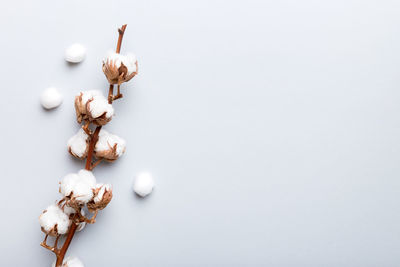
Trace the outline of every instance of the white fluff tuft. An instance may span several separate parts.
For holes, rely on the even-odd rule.
[[[67,256],[63,261],[62,267],[84,267],[84,265],[77,257],[73,257]],[[55,267],[56,262],[54,261],[52,265],[52,267]]]
[[[155,184],[151,174],[147,172],[143,172],[138,174],[135,180],[133,187],[135,193],[142,197],[144,197],[151,193],[153,189]]]
[[[61,104],[63,100],[63,96],[62,95],[57,88],[52,87],[45,89],[42,93],[40,99],[41,105],[46,109],[52,109],[57,107]]]
[[[129,75],[137,71],[137,67],[136,64],[137,60],[136,55],[132,53],[128,53],[127,55],[123,55],[110,50],[107,56],[103,61],[103,63],[112,62],[114,62],[117,68],[121,67],[121,63],[127,67],[128,72],[127,74]]]
[[[91,171],[85,170],[80,170],[77,175],[74,173],[66,175],[63,179],[60,185],[60,193],[67,197],[70,197],[81,203],[86,203],[90,201],[93,197],[93,189],[96,184],[96,180],[94,176]]]
[[[106,151],[114,147],[115,144],[117,144],[116,151],[116,153],[118,157],[122,155],[125,151],[126,147],[126,141],[118,136],[110,133],[107,131],[102,129],[99,133],[99,138],[96,144],[95,149],[96,152],[100,152]]]
[[[73,136],[69,139],[67,144],[69,149],[70,149],[71,153],[75,155],[80,158],[84,156],[87,150],[88,145],[87,142],[88,137],[89,137],[85,131],[81,128],[78,132],[78,133]]]
[[[65,60],[72,63],[78,63],[84,60],[86,56],[86,48],[82,45],[78,43],[75,43],[66,49],[65,54]]]
[[[40,215],[39,220],[39,222],[42,228],[48,233],[52,231],[55,227],[57,224],[57,233],[60,234],[66,234],[68,231],[70,223],[69,216],[62,211],[56,204],[54,204],[47,207],[47,209]]]

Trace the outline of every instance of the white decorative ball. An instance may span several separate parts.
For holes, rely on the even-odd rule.
[[[86,48],[82,45],[78,43],[75,43],[66,49],[65,54],[65,60],[72,63],[78,63],[84,60],[86,55]]]
[[[61,104],[63,100],[63,96],[62,95],[57,88],[51,87],[46,89],[42,92],[40,100],[43,107],[47,109],[52,109],[57,107]]]
[[[135,193],[142,197],[144,197],[151,193],[154,187],[154,181],[151,174],[147,172],[143,172],[138,174],[134,182],[133,188]]]

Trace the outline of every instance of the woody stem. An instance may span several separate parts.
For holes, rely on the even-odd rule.
[[[122,41],[125,30],[127,26],[127,24],[125,24],[120,28],[118,29],[119,35],[118,41],[117,44],[116,53],[120,53],[121,45],[122,45]]]

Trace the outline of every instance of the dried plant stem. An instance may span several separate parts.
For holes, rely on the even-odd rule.
[[[120,53],[121,45],[122,45],[122,41],[125,30],[127,26],[127,24],[123,24],[125,25],[122,25],[122,27],[118,29],[119,35],[118,41],[117,44],[116,53]]]
[[[72,222],[63,246],[59,249],[57,248],[58,238],[57,236],[54,247],[49,246],[46,244],[47,234],[45,240],[40,244],[44,247],[52,251],[56,254],[56,267],[61,267],[66,253],[71,242],[74,236],[78,226],[80,222],[94,223],[98,212],[98,210],[95,211],[93,217],[90,219],[85,218],[87,217],[82,216],[80,211],[81,210],[77,211],[72,219]],[[85,167],[86,170],[92,170],[101,161],[97,161],[92,164],[93,153],[96,144],[98,140],[99,133],[102,127],[103,126],[97,126],[93,134],[90,134],[89,123],[84,126],[85,131],[90,137],[89,147]],[[127,26],[126,24],[118,29],[119,36],[116,51],[116,53],[120,53],[121,46],[124,33]],[[110,105],[114,100],[122,97],[118,89],[118,95],[114,96],[113,90],[114,86],[110,83],[108,98]]]

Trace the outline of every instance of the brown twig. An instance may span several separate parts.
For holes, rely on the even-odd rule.
[[[118,29],[119,35],[118,41],[117,44],[116,53],[120,53],[122,42],[123,37],[125,30],[127,26],[127,24],[123,24],[125,25],[122,25],[122,27]]]

